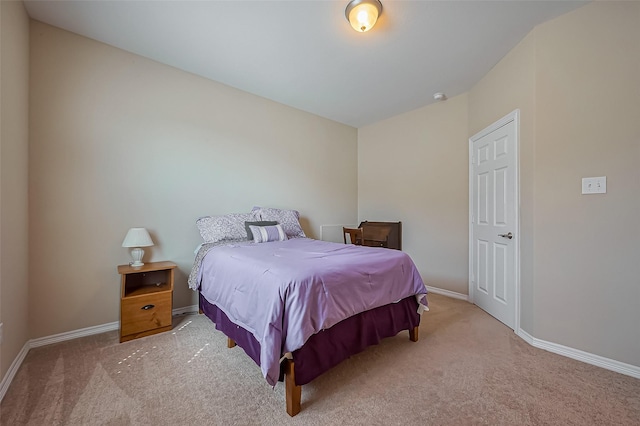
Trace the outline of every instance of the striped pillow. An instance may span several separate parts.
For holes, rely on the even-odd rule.
[[[253,235],[250,228],[251,225],[256,226],[269,226],[276,225],[279,223],[275,221],[255,221],[253,222],[245,222],[245,228],[247,232],[247,239],[249,240],[253,240]]]
[[[258,226],[250,225],[249,227],[253,235],[253,239],[254,243],[259,243],[277,241],[282,241],[287,240],[287,236],[284,231],[282,225],[278,224],[277,225],[267,226]]]

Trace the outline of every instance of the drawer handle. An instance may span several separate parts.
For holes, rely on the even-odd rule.
[[[149,304],[144,306],[140,309],[144,310],[148,310],[151,309],[155,307],[155,305],[151,304]]]

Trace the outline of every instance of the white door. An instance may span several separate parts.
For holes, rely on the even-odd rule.
[[[514,330],[518,325],[519,298],[518,267],[519,263],[518,188],[518,139],[519,111],[518,109],[469,139],[470,150],[470,267],[469,292],[471,301]]]

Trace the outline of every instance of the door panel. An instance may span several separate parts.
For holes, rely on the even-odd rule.
[[[490,201],[488,197],[490,192],[489,189],[489,178],[488,173],[483,173],[478,175],[478,210],[477,215],[478,219],[478,223],[484,225],[488,225],[489,212],[488,210]]]
[[[503,244],[496,243],[494,246],[494,297],[498,302],[507,303],[507,279],[508,275],[507,271],[508,255],[508,248]]]
[[[498,225],[507,226],[507,190],[506,185],[508,178],[508,171],[505,167],[494,171],[494,196],[496,201],[495,206],[495,226],[500,226]]]
[[[477,136],[470,139],[471,164],[470,169],[470,200],[471,204],[470,249],[470,297],[474,303],[513,329],[516,323],[517,299],[517,234],[518,229],[517,206],[518,195],[517,176],[517,112],[511,120],[506,117],[490,127]]]
[[[488,264],[489,257],[488,253],[489,243],[486,241],[478,240],[477,243],[478,250],[477,251],[478,258],[477,263],[477,267],[476,280],[478,285],[477,289],[485,294],[489,295],[488,288],[488,273],[489,269]]]

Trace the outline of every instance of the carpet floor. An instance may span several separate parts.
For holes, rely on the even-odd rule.
[[[172,331],[119,344],[117,332],[109,332],[30,350],[0,405],[0,424],[9,425],[382,425],[640,425],[640,380],[531,347],[509,329],[477,307],[466,302],[430,294],[431,311],[423,314],[419,342],[410,341],[405,331],[345,361],[302,388],[302,412],[293,418],[286,415],[283,384],[271,388],[262,377],[259,367],[238,347],[228,350],[225,338],[205,316],[193,314],[176,317]]]

